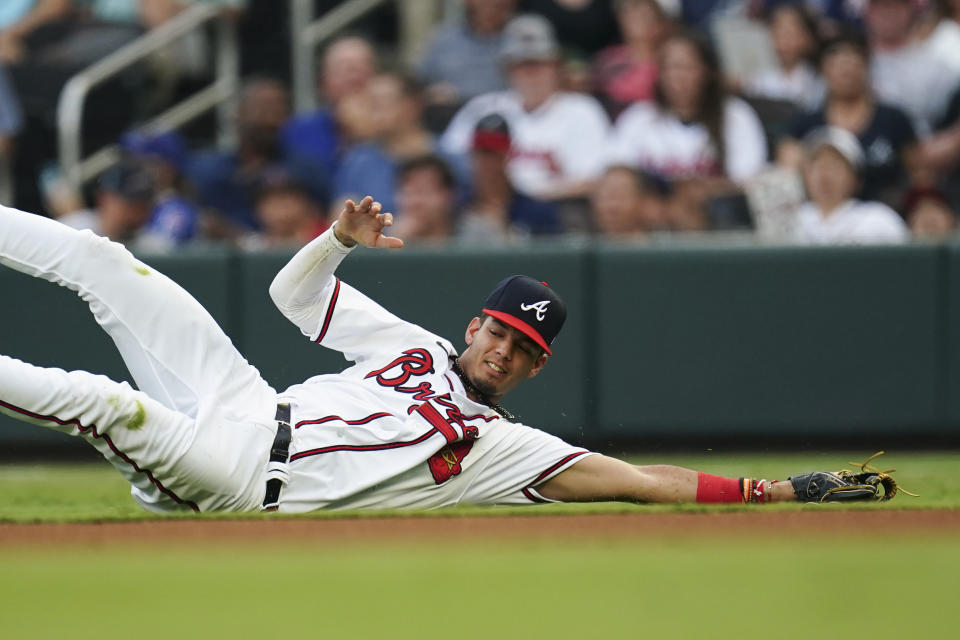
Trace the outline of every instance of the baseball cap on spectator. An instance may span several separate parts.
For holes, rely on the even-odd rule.
[[[154,197],[154,184],[150,173],[141,163],[129,161],[123,161],[107,170],[100,176],[98,184],[101,189],[114,193],[127,201],[140,203],[151,203]]]
[[[832,126],[824,126],[811,131],[804,139],[803,143],[807,153],[808,157],[812,157],[816,152],[823,148],[830,148],[837,152],[851,167],[854,172],[859,175],[863,170],[865,163],[865,158],[863,150],[856,136],[847,130]]]
[[[482,312],[516,329],[530,338],[548,354],[553,355],[550,346],[562,327],[566,317],[566,307],[561,298],[545,283],[523,275],[514,275],[500,281],[486,299]]]
[[[130,131],[123,136],[120,141],[120,147],[130,155],[158,158],[180,169],[184,166],[186,156],[186,149],[182,138],[174,131],[157,134],[151,134],[135,131]]]
[[[489,114],[478,121],[474,129],[472,145],[472,151],[489,151],[506,154],[511,148],[511,140],[509,126],[505,119],[500,114]]]
[[[512,19],[506,26],[504,30],[502,43],[499,53],[499,61],[503,64],[513,64],[523,62],[559,60],[561,51],[552,24],[544,17],[534,14],[523,14]]]

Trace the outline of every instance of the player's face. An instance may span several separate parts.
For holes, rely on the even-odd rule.
[[[497,402],[510,391],[517,387],[523,380],[536,376],[548,360],[541,348],[524,334],[493,318],[488,317],[483,320],[475,317],[468,326],[465,337],[468,347],[459,359],[460,365],[468,379],[493,402]]]

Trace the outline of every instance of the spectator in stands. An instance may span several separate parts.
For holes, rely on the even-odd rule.
[[[240,245],[249,250],[258,250],[288,248],[298,248],[309,242],[328,228],[321,206],[310,195],[308,191],[291,176],[282,171],[268,171],[256,198],[256,212],[260,225],[260,231],[244,237]]]
[[[716,54],[709,42],[697,32],[686,31],[673,34],[665,42],[660,52],[661,70],[653,103],[637,103],[626,110],[617,121],[610,151],[611,162],[639,168],[671,181],[693,179],[708,187],[704,195],[735,190],[734,184],[755,175],[765,166],[767,153],[763,128],[754,111],[742,99],[726,96]]]
[[[903,211],[910,231],[916,238],[933,239],[941,239],[951,235],[957,230],[957,214],[943,193],[938,189],[930,187],[921,187],[912,189],[908,193],[903,206]]]
[[[866,200],[877,200],[893,206],[900,202],[909,182],[907,167],[916,142],[916,136],[910,120],[900,109],[877,101],[871,89],[869,75],[869,54],[864,38],[852,33],[844,33],[830,40],[825,44],[821,57],[821,68],[827,87],[827,98],[823,107],[813,113],[801,115],[790,127],[788,134],[778,145],[777,160],[783,166],[798,168],[803,164],[804,153],[800,141],[813,130],[827,124],[848,130],[856,135],[865,154],[865,165],[861,183],[860,197]]]
[[[667,213],[667,203],[658,189],[650,178],[634,168],[623,165],[615,165],[608,168],[598,182],[592,198],[592,210],[594,229],[598,234],[611,238],[624,238],[641,236],[648,232],[666,230],[668,226]]]
[[[293,176],[320,202],[325,202],[328,196],[327,179],[323,170],[301,157],[284,156],[279,143],[279,133],[289,116],[289,97],[286,87],[276,79],[261,77],[246,81],[240,94],[236,118],[237,138],[237,150],[226,152],[210,151],[197,154],[188,161],[186,173],[196,189],[199,203],[214,214],[206,231],[213,238],[231,238],[260,226],[255,213],[255,199],[267,171],[281,169]]]
[[[89,229],[100,235],[125,244],[134,251],[142,249],[138,244],[142,240],[150,216],[155,194],[154,185],[150,173],[141,163],[131,160],[125,160],[104,172],[98,181],[94,209],[74,211],[60,218],[60,222],[77,229]]]
[[[800,4],[781,4],[773,10],[768,20],[772,42],[777,61],[777,67],[762,72],[748,79],[744,84],[744,92],[751,97],[788,101],[804,110],[814,110],[822,104],[825,96],[825,87],[817,69],[820,42],[815,18],[807,8]]]
[[[913,120],[915,130],[921,136],[927,135],[943,114],[949,97],[957,87],[960,77],[923,45],[912,41],[912,30],[919,11],[912,0],[869,0],[864,17],[872,55],[872,82],[875,93],[880,100],[903,109]]]
[[[395,197],[398,205],[392,235],[402,238],[408,243],[437,243],[449,241],[453,233],[455,221],[454,205],[456,198],[456,185],[454,175],[444,160],[436,155],[426,155],[410,159],[401,164],[397,172],[397,191]]]
[[[168,132],[154,135],[136,132],[130,132],[121,139],[120,146],[130,156],[139,160],[151,174],[156,194],[147,229],[152,241],[158,249],[169,249],[189,242],[197,237],[199,230],[199,211],[188,192],[183,174],[187,153],[183,141],[176,132]]]
[[[511,90],[481,95],[468,102],[455,116],[441,139],[441,147],[450,153],[466,156],[469,152],[477,123],[488,114],[499,113],[508,122],[512,140],[508,171],[512,184],[521,192],[539,199],[557,199],[586,196],[602,168],[610,123],[601,105],[593,97],[561,91],[560,49],[549,22],[537,15],[520,15],[508,24],[499,58],[507,68]]]
[[[476,245],[509,243],[535,236],[558,234],[563,230],[557,211],[553,203],[533,199],[517,191],[510,182],[507,169],[511,145],[510,129],[505,119],[498,114],[492,114],[480,119],[475,128],[472,143],[471,163],[473,192],[471,199],[464,208],[457,229],[457,238]]]
[[[285,155],[306,158],[321,168],[327,176],[332,176],[336,169],[340,154],[349,140],[345,140],[341,118],[351,118],[357,109],[364,109],[357,96],[363,92],[370,79],[375,75],[378,66],[374,49],[368,41],[356,36],[346,36],[336,40],[328,46],[322,57],[320,83],[323,105],[313,113],[296,115],[284,128],[282,134]]]
[[[558,39],[565,49],[574,55],[591,57],[617,39],[618,33],[616,19],[609,0],[522,0],[519,7],[522,12],[542,15],[552,24]]]
[[[394,180],[397,166],[407,159],[438,152],[437,139],[423,125],[424,102],[423,89],[419,82],[411,76],[397,73],[385,73],[377,75],[367,84],[360,107],[370,109],[373,140],[357,144],[345,152],[333,181],[333,203],[340,203],[348,197],[358,202],[364,195],[371,194],[380,201],[385,211],[395,211]],[[455,158],[447,157],[447,161],[453,166]],[[466,176],[462,168],[457,174]]]
[[[427,99],[430,103],[444,105],[460,105],[478,95],[504,89],[507,83],[502,69],[497,62],[497,55],[502,43],[503,29],[515,12],[517,0],[464,0],[465,22],[442,25],[434,31],[417,67],[417,74],[426,85]]]
[[[653,100],[658,71],[657,54],[661,44],[673,25],[673,14],[666,8],[664,0],[614,0],[614,6],[623,43],[605,48],[595,57],[592,71],[597,93],[613,120],[632,102]]]
[[[801,205],[797,212],[795,239],[800,244],[857,244],[902,243],[908,240],[908,231],[901,217],[883,203],[857,200],[858,181],[864,166],[864,155],[856,136],[847,130],[835,127],[823,127],[812,132],[805,141],[807,157],[803,175],[810,200]]]
[[[947,66],[955,73],[960,74],[960,0],[933,0],[935,25],[923,43],[923,45],[931,55]]]

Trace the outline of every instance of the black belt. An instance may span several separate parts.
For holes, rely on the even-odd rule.
[[[277,424],[277,432],[271,448],[269,463],[287,463],[289,455],[289,448],[291,440],[292,429],[290,423],[291,412],[289,403],[279,403],[277,407],[276,416]],[[285,481],[279,478],[269,478],[266,483],[266,491],[262,507],[263,510],[272,511],[278,509],[279,496]]]

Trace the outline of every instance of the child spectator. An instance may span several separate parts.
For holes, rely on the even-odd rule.
[[[517,191],[510,182],[507,170],[511,141],[509,126],[502,116],[492,113],[479,121],[474,131],[471,158],[473,193],[460,218],[457,231],[458,239],[479,246],[486,243],[496,244],[513,242],[533,236],[557,234],[563,231],[554,203],[533,199]]]

